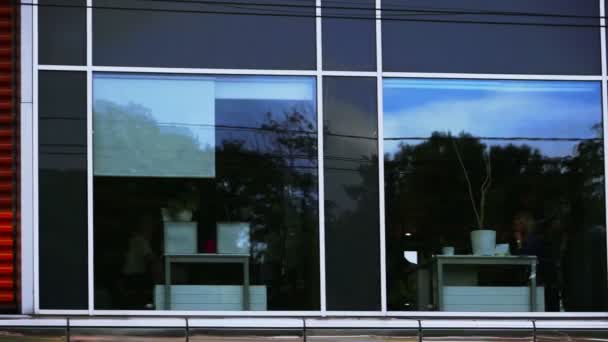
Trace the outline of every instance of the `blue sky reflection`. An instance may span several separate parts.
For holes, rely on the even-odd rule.
[[[601,105],[601,86],[600,82],[480,80],[387,79],[384,83],[384,137],[388,140],[385,144],[385,152],[391,154],[397,151],[401,143],[413,144],[417,141],[421,143],[435,131],[450,132],[456,135],[463,132],[479,137],[493,139],[484,141],[493,145],[524,144],[540,149],[543,154],[553,157],[571,155],[574,147],[581,141],[554,141],[550,139],[584,139],[599,138],[593,126],[601,123],[602,118]],[[547,140],[522,140],[512,141],[511,138],[530,138]]]

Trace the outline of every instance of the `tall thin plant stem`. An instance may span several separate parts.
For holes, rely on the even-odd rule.
[[[468,191],[472,206],[477,222],[479,229],[482,229],[483,222],[477,209],[477,207],[474,194],[472,189],[472,185],[469,176],[468,172],[464,163],[457,143],[455,139],[451,139],[460,165],[463,170],[463,173],[465,177],[468,189]],[[482,192],[482,197],[484,196]]]
[[[483,154],[484,162],[486,170],[486,177],[481,187],[480,210],[480,229],[483,229],[482,225],[485,221],[485,206],[487,197],[487,193],[492,183],[491,155],[491,151],[490,149],[486,155],[485,151]]]

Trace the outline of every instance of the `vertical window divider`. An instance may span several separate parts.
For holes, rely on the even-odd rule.
[[[88,313],[91,317],[94,313],[94,257],[93,250],[94,246],[93,235],[93,147],[93,121],[92,84],[93,84],[92,65],[92,0],[87,0],[86,5],[86,31],[87,37],[86,41],[87,81],[87,233],[88,273]]]
[[[608,183],[606,180],[606,176],[608,173],[608,164],[606,158],[606,152],[608,147],[608,143],[606,137],[608,134],[608,88],[607,62],[606,31],[606,21],[605,17],[606,13],[605,2],[604,0],[599,0],[600,16],[599,22],[600,26],[601,61],[602,79],[601,83],[602,95],[602,115],[603,133],[604,155],[604,194],[608,193]],[[608,210],[605,209],[606,220],[606,224],[608,224]],[[608,209],[606,199],[604,205]],[[608,233],[606,237],[608,244]],[[608,248],[606,258],[608,259]]]
[[[34,313],[39,314],[40,310],[40,300],[39,277],[40,272],[39,261],[39,153],[38,116],[39,109],[38,100],[38,74],[39,70],[38,59],[38,0],[32,0],[32,64],[33,68],[32,79],[32,100],[33,104],[32,117],[32,125],[33,145],[32,149],[33,159],[32,163],[33,175],[33,242],[34,256],[33,260],[34,302]]]
[[[320,283],[320,311],[322,316],[325,316],[327,311],[326,290],[325,248],[325,226],[324,173],[324,141],[323,90],[323,77],[322,72],[323,68],[322,37],[322,0],[315,0],[316,10],[316,80],[317,128],[318,176],[318,207],[319,221],[318,225],[319,229],[319,261]]]
[[[380,280],[381,302],[381,310],[384,315],[387,315],[386,260],[385,225],[385,209],[384,186],[384,167],[383,158],[384,154],[383,109],[383,83],[382,44],[382,23],[381,0],[376,0],[375,4],[376,18],[376,44],[377,82],[377,103],[378,125],[377,129],[378,149],[379,185],[378,200],[379,204],[380,252]]]

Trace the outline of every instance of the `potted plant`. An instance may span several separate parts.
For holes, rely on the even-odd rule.
[[[459,163],[463,171],[464,177],[466,181],[469,197],[471,202],[477,225],[470,233],[472,249],[474,255],[494,255],[496,247],[496,231],[488,228],[484,227],[485,219],[485,209],[488,192],[492,184],[491,154],[490,150],[482,152],[482,158],[484,161],[486,174],[480,189],[479,202],[476,201],[475,194],[473,190],[473,186],[456,140],[452,139],[455,152]]]
[[[195,191],[191,189],[191,190],[179,192],[177,196],[173,198],[168,201],[167,206],[163,211],[163,215],[165,218],[165,220],[169,220],[179,222],[188,222],[192,221],[193,212],[198,209],[199,205],[199,194]]]

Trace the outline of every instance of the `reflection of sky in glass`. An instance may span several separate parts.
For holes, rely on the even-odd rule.
[[[120,105],[126,105],[133,104],[145,107],[160,128],[169,131],[175,131],[177,127],[188,130],[197,140],[201,148],[214,147],[215,141],[213,126],[215,115],[214,101],[215,97],[215,87],[213,78],[193,77],[141,76],[135,75],[105,75],[101,74],[95,76],[94,89],[95,101],[104,100]]]
[[[592,127],[601,122],[601,87],[600,82],[538,81],[466,80],[388,79],[384,84],[384,132],[386,153],[395,153],[401,142],[413,143],[411,139],[421,142],[435,131],[457,133],[465,132],[477,137],[494,138],[483,142],[495,145],[524,144],[540,149],[547,156],[562,156],[571,154],[573,149],[580,141],[553,141],[549,139],[586,139],[599,137]],[[542,140],[507,140],[513,138],[533,138]]]
[[[95,74],[94,87],[95,175],[126,175],[212,177],[216,174],[214,157],[217,139],[225,136],[227,132],[240,138],[256,133],[269,133],[260,128],[268,121],[267,113],[272,113],[272,119],[283,119],[288,104],[305,102],[311,110],[305,111],[312,123],[316,124],[314,100],[315,89],[313,77],[218,76],[173,75]],[[225,111],[226,103],[232,103],[233,111]]]

